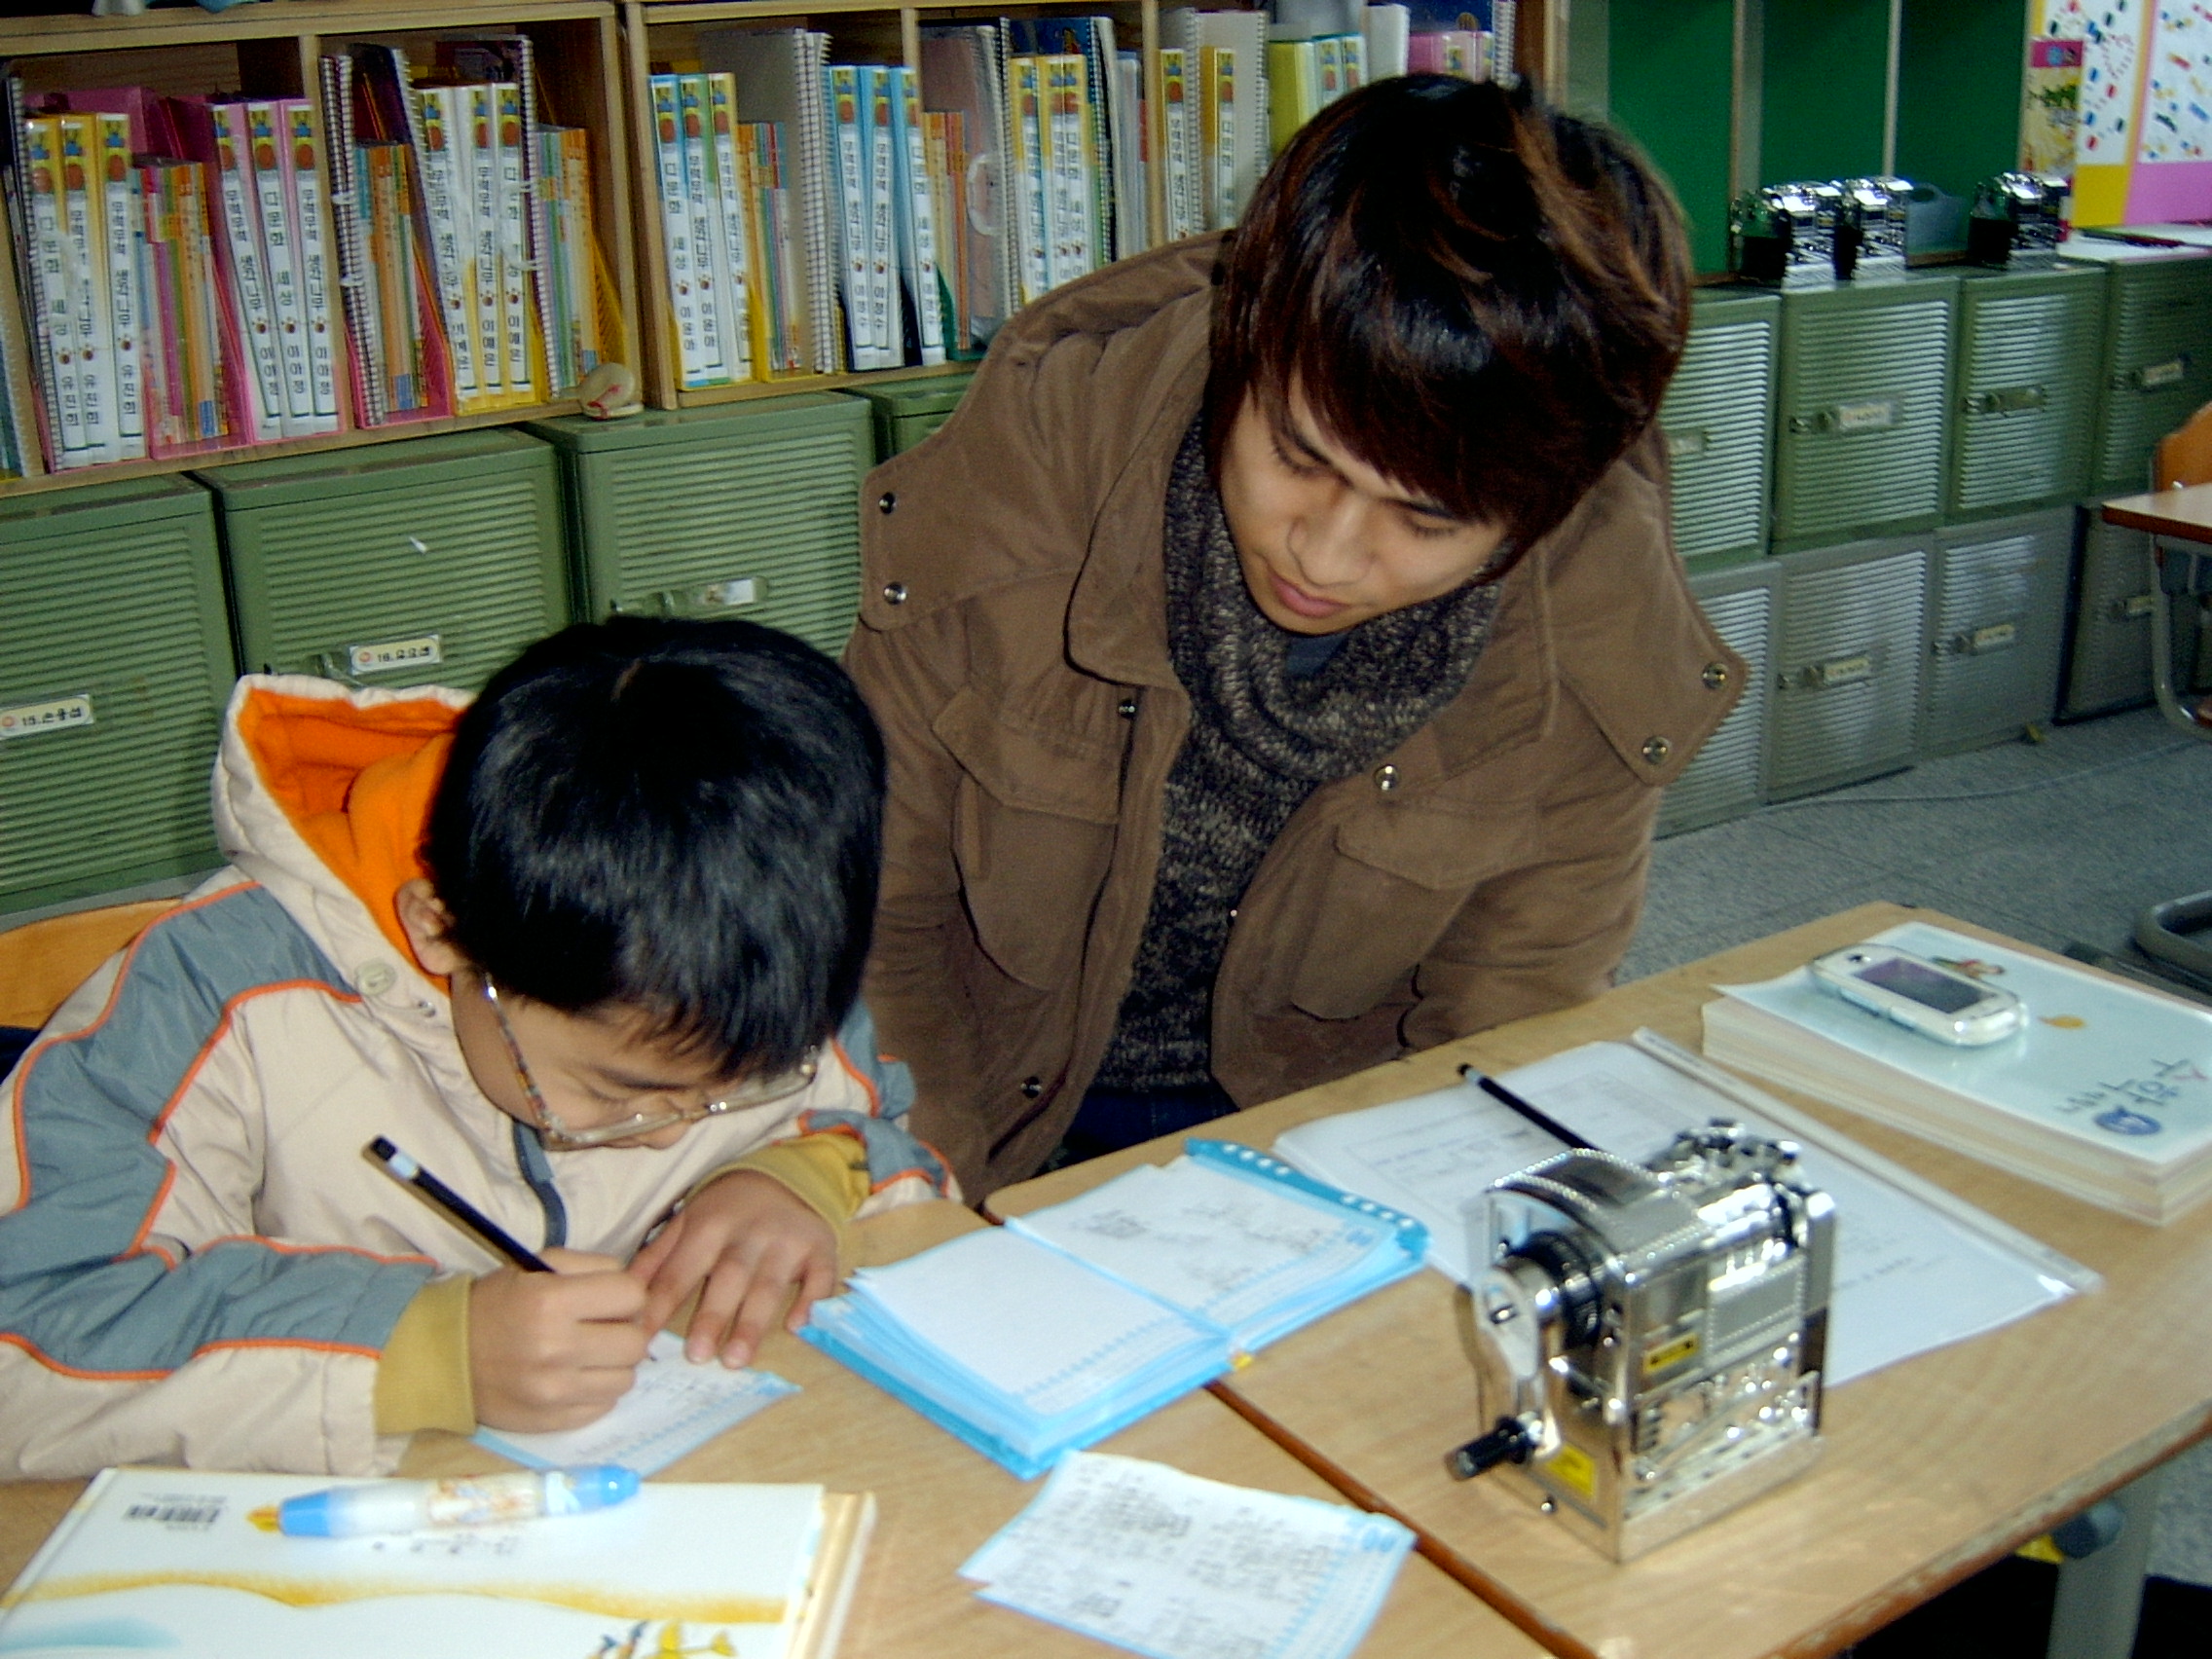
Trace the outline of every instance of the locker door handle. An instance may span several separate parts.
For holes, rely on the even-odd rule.
[[[2045,408],[2048,402],[2047,389],[2041,384],[1995,388],[1963,396],[1961,400],[1962,412],[1969,414],[2007,414]]]
[[[2149,391],[2179,384],[2187,378],[2192,366],[2192,357],[2186,350],[2159,362],[2116,372],[2110,381],[2114,389]]]
[[[1855,432],[1893,429],[1902,423],[1902,413],[1896,399],[1867,399],[1836,404],[1805,416],[1791,416],[1788,427],[1793,433],[1846,434]]]

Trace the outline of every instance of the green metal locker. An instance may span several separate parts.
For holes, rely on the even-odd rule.
[[[1734,710],[1663,796],[1656,832],[1665,835],[1716,823],[1751,812],[1765,801],[1765,751],[1772,699],[1773,654],[1780,561],[1760,561],[1752,564],[1702,571],[1692,575],[1689,586],[1717,633],[1748,664],[1749,681]]]
[[[1961,279],[1951,453],[1945,511],[1953,519],[2069,503],[2085,489],[2098,402],[2098,356],[2102,339],[2106,286],[2102,273],[2088,267],[1976,273]]]
[[[1776,352],[1783,302],[1773,293],[1720,288],[1702,290],[1695,296],[1690,341],[1658,416],[1672,458],[1674,528],[1677,552],[1693,570],[1717,568],[1765,553],[1773,432]]]
[[[239,464],[198,474],[216,493],[241,664],[251,671],[298,672],[370,685],[442,684],[473,690],[527,645],[570,620],[556,458],[548,447],[513,430],[490,428],[353,450]]]
[[[1950,352],[1959,282],[1954,275],[1915,275],[1904,281],[1788,292],[1783,295],[1773,535],[1776,551],[1833,545],[1858,537],[1933,528],[1942,510],[1950,399]]]
[[[148,478],[0,500],[0,914],[216,867],[207,791],[221,714],[235,676],[210,498],[182,478]]]
[[[1774,705],[1767,758],[1769,798],[1783,799],[1839,786],[1903,767],[1914,759],[1925,656],[1923,628],[1932,540],[1922,537],[1854,544],[1784,557],[1775,651]]]
[[[936,431],[954,413],[976,373],[971,371],[860,388],[856,391],[872,405],[876,460],[880,461],[911,448]]]
[[[804,393],[706,410],[651,413],[613,424],[571,418],[529,424],[560,452],[566,475],[583,614],[597,617],[618,610],[699,616],[740,616],[787,630],[833,655],[841,651],[859,607],[859,489],[874,458],[868,402],[835,393]]]
[[[2067,260],[2092,261],[2108,271],[2108,293],[2102,358],[2101,409],[2087,490],[2094,493],[2122,493],[2149,489],[2152,454],[2159,438],[2180,425],[2212,394],[2212,255],[2196,249],[2152,248],[2075,238],[2066,244]]]
[[[2051,718],[2056,701],[2075,513],[2066,507],[1942,531],[1936,537],[1928,607],[1928,659],[1919,749],[1923,757],[1957,752],[2011,738]]]

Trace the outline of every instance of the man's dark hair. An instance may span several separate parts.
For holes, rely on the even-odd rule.
[[[869,939],[877,884],[884,759],[876,725],[842,669],[802,642],[756,623],[620,617],[573,626],[532,646],[494,679],[462,719],[431,813],[425,855],[457,946],[501,986],[570,1013],[627,1006],[644,1010],[658,1029],[735,1073],[784,1070],[835,1031],[856,996]]]
[[[1293,387],[1326,434],[1392,481],[1468,520],[1501,523],[1516,553],[1555,527],[1652,419],[1687,337],[1690,266],[1679,215],[1663,182],[1608,130],[1550,111],[1529,92],[1433,74],[1383,79],[1342,98],[1306,125],[1268,173],[1222,256],[1212,318],[1206,434],[1217,470],[1231,425],[1247,396],[1282,431]]]

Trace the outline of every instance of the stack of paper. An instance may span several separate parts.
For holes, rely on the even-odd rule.
[[[1419,1222],[1311,1181],[1268,1155],[1228,1143],[1192,1140],[1190,1155],[1163,1168],[1142,1166],[1066,1204],[1038,1212],[992,1233],[966,1236],[890,1268],[859,1272],[849,1295],[817,1306],[805,1336],[1026,1479],[1228,1369],[1235,1352],[1249,1351],[1419,1267],[1427,1239]]]
[[[1407,1529],[1389,1518],[1316,1500],[1224,1485],[1138,1459],[1079,1454],[1065,1460],[1036,1499],[960,1568],[989,1601],[1158,1659],[1342,1659],[1356,1647],[1380,1608],[1413,1540]]]
[[[1920,1352],[1994,1329],[2099,1283],[2095,1274],[1880,1158],[1825,1126],[1727,1078],[1689,1055],[1641,1032],[1638,1048],[1604,1042],[1570,1050],[1500,1079],[1565,1127],[1604,1149],[1641,1162],[1663,1149],[1677,1131],[1725,1116],[1766,1135],[1799,1141],[1803,1176],[1836,1202],[1839,1243],[1830,1307],[1827,1382],[1836,1385]],[[1563,1150],[1550,1135],[1476,1088],[1460,1087],[1300,1125],[1278,1137],[1276,1151],[1318,1175],[1369,1193],[1430,1223],[1430,1264],[1464,1284],[1483,1262],[1470,1261],[1469,1221],[1481,1223],[1483,1194],[1493,1181]]]
[[[1874,941],[1951,963],[2019,996],[2030,1015],[2024,1033],[1984,1048],[1955,1048],[1899,1028],[1825,991],[1802,969],[1762,984],[1730,987],[1704,1012],[1709,1055],[2082,1198],[2155,1224],[2171,1220],[2212,1194],[2212,1013],[2146,989],[1920,923],[1881,933]]]
[[[900,1263],[855,1273],[849,1293],[816,1305],[804,1337],[1025,1479],[1041,1473],[1069,1448],[1087,1446],[1229,1370],[1233,1355],[1226,1332],[1103,1276],[1019,1235],[995,1229],[963,1236]]]

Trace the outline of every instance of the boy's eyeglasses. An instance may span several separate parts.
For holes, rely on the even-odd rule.
[[[695,1106],[638,1113],[609,1124],[572,1130],[561,1122],[537,1087],[490,975],[478,975],[483,992],[495,1014],[518,1081],[535,1118],[540,1138],[550,1151],[577,1150],[653,1133],[676,1124],[687,1124],[786,1099],[808,1087],[817,1076],[818,1062],[812,1055],[792,1070],[744,1082],[731,1094]]]

